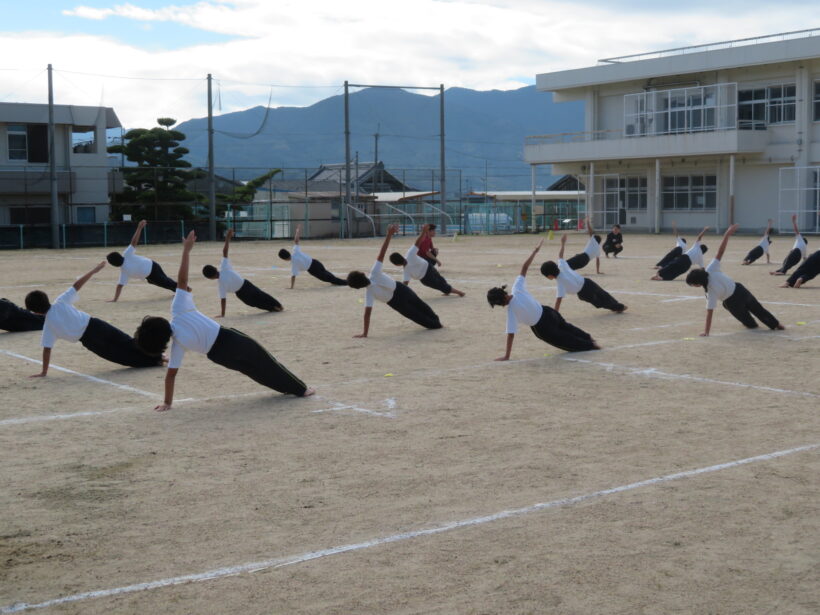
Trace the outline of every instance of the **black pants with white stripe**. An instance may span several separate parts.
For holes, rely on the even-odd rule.
[[[4,298],[0,300],[0,329],[12,332],[17,332],[41,330],[43,329],[44,316],[36,314],[18,306]]]
[[[753,249],[749,251],[744,260],[744,262],[750,264],[754,262],[762,256],[763,256],[764,252],[763,248],[759,245],[753,248]]]
[[[685,254],[682,254],[671,262],[656,272],[662,279],[667,281],[672,280],[685,273],[691,268],[691,260],[689,256]]]
[[[546,306],[542,306],[542,315],[538,322],[531,328],[536,337],[549,344],[568,352],[594,350],[594,342],[590,334],[569,323],[553,308]]]
[[[442,328],[438,315],[423,300],[418,297],[412,289],[401,283],[397,283],[393,296],[386,304],[390,307],[415,323],[429,329],[435,329]]]
[[[241,332],[234,329],[221,327],[217,338],[207,356],[212,361],[229,369],[241,372],[259,384],[283,393],[288,393],[298,396],[303,396],[307,388],[305,384],[282,365],[263,347],[258,342]]]
[[[146,277],[146,281],[153,285],[175,292],[177,287],[177,283],[165,274],[158,262],[152,261],[152,268],[150,274]]]
[[[802,257],[802,251],[798,248],[793,248],[787,255],[782,264],[780,268],[776,270],[776,272],[784,274],[791,268],[799,263]]]
[[[753,316],[757,317],[762,323],[771,329],[776,329],[779,325],[779,321],[759,303],[759,302],[741,283],[736,283],[735,290],[732,295],[723,302],[723,306],[738,320],[747,328],[757,328],[758,325]]]
[[[664,267],[669,264],[684,253],[680,246],[677,246],[671,250],[657,263],[656,262],[656,267]]]
[[[808,257],[788,279],[787,284],[793,287],[798,279],[802,279],[804,283],[811,280],[819,274],[820,274],[820,251],[816,251]]]
[[[577,294],[579,299],[589,303],[596,307],[611,310],[617,312],[622,312],[626,307],[616,300],[607,292],[603,289],[595,282],[586,278],[581,290]]]
[[[346,280],[339,278],[327,270],[321,262],[314,258],[307,270],[309,274],[324,282],[339,286],[346,286],[348,285]]]
[[[567,264],[569,265],[571,269],[576,270],[580,269],[586,266],[591,260],[588,254],[583,252],[573,256],[567,260]]]
[[[244,280],[243,284],[235,294],[245,304],[255,308],[270,311],[282,311],[283,307],[282,304],[270,295],[260,289],[248,280]]]
[[[437,271],[433,265],[428,265],[426,273],[419,281],[426,286],[438,290],[446,295],[450,295],[452,288],[442,275]]]
[[[148,355],[139,348],[132,337],[110,324],[95,317],[91,317],[88,326],[79,341],[90,351],[107,360],[118,364],[130,367],[150,367],[162,365],[161,355]]]

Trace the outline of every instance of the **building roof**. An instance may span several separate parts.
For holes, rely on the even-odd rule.
[[[97,119],[101,113],[105,115],[106,128],[118,128],[122,126],[114,110],[109,107],[101,107],[66,105],[58,105],[54,104],[54,123],[77,126],[91,126],[96,125]],[[0,121],[7,123],[48,124],[48,112],[49,106],[45,104],[21,103],[0,103]]]
[[[533,193],[532,191],[490,191],[486,192],[471,192],[470,195],[475,196],[489,197],[497,201],[514,201],[531,200]],[[585,191],[560,190],[541,190],[535,192],[535,200],[560,200],[585,198]]]
[[[744,67],[755,66],[820,58],[820,30],[808,30],[790,33],[669,50],[602,60],[598,66],[539,74],[536,78],[537,89],[543,91],[560,91],[628,81],[649,79],[673,75],[682,75]],[[785,40],[770,40],[793,35],[802,36]]]
[[[373,196],[377,202],[400,202],[417,200],[421,198],[439,194],[439,191],[428,191],[424,192],[420,191],[409,191],[405,192],[380,192],[374,193],[369,196]]]

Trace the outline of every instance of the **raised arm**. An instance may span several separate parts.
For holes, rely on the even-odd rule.
[[[702,231],[697,236],[695,241],[697,242],[701,241],[701,240],[703,236],[709,228],[708,226],[706,227],[704,227]]]
[[[131,240],[130,245],[135,248],[136,248],[139,242],[143,228],[148,224],[145,220],[141,220],[138,224],[135,232]]]
[[[772,219],[768,219],[768,223],[766,229],[764,233],[764,236],[768,237],[770,233],[772,226],[773,221]]]
[[[300,240],[301,234],[301,228],[302,228],[301,224],[298,224],[295,232],[294,239],[294,241],[293,239],[295,245],[298,245]]]
[[[586,225],[588,233],[588,237],[589,235],[591,237],[594,233],[594,228],[593,228],[591,219],[588,215],[586,218]]]
[[[521,276],[526,276],[528,269],[533,261],[535,256],[539,251],[543,244],[544,239],[542,238],[529,257],[523,264],[520,273]]]
[[[672,227],[674,235],[676,239],[679,235],[676,223],[674,220],[672,223]]]
[[[383,262],[391,239],[394,234],[398,231],[398,225],[390,225],[387,230],[387,233],[384,240],[377,258],[377,262]]]
[[[231,239],[234,235],[233,229],[228,229],[226,232],[224,245],[223,246],[223,258],[228,258],[229,248]]]
[[[791,218],[795,235],[796,236],[800,235],[800,234],[797,223],[797,215],[793,214]]]
[[[90,278],[95,274],[104,268],[105,264],[105,260],[99,263],[87,273],[81,277],[73,284],[73,288],[78,292]]]
[[[177,280],[177,288],[179,289],[188,290],[188,277],[189,271],[190,253],[196,240],[195,230],[191,230],[183,242],[183,249]]]
[[[730,237],[735,233],[739,226],[738,224],[733,224],[725,232],[716,254],[715,257],[716,260],[720,260],[724,254]]]
[[[565,232],[561,237],[560,243],[559,256],[558,254],[559,259],[563,259],[564,257],[565,250],[565,246],[567,239],[567,235]]]

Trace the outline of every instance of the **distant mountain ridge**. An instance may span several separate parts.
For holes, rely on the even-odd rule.
[[[583,129],[583,103],[553,103],[551,94],[536,91],[534,85],[514,90],[479,91],[454,87],[445,91],[446,166],[448,170],[461,169],[463,190],[495,190],[530,189],[530,168],[522,159],[524,140],[529,135],[577,131]],[[267,109],[260,106],[214,117],[215,164],[221,174],[231,167],[238,180],[258,176],[267,168],[316,169],[322,164],[344,162],[344,96],[336,95],[304,108],[284,107]],[[369,88],[350,94],[351,155],[359,154],[360,160],[373,161],[378,131],[378,156],[390,170],[409,169],[408,176],[439,168],[439,96],[426,96],[403,90]],[[196,166],[207,165],[207,117],[181,122],[176,128],[188,135],[183,145],[190,149],[187,159]],[[549,183],[548,171],[540,171],[537,183]],[[453,189],[453,177],[448,173],[448,181]]]

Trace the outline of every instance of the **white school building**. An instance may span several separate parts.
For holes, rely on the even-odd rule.
[[[587,201],[597,227],[619,223],[626,229],[658,231],[671,227],[673,220],[682,230],[710,226],[719,231],[736,222],[746,231],[758,231],[773,217],[776,229],[790,233],[792,212],[798,214],[801,231],[820,233],[820,29],[816,29],[601,60],[596,66],[537,75],[537,90],[554,93],[555,102],[581,100],[585,102],[585,132],[528,137],[524,157],[532,165],[553,164],[552,174],[574,174],[587,186]]]

